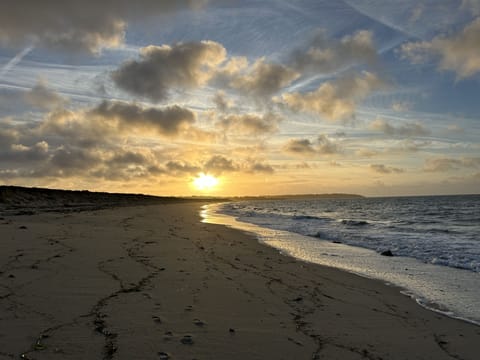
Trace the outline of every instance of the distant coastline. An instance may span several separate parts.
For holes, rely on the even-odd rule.
[[[365,196],[354,194],[335,193],[323,194],[305,194],[283,195],[241,196],[166,196],[147,195],[138,193],[120,193],[98,192],[86,190],[71,190],[55,189],[36,187],[28,187],[4,185],[0,185],[0,204],[11,206],[21,206],[44,207],[61,206],[66,208],[70,207],[94,205],[98,206],[102,204],[109,205],[127,205],[168,202],[175,201],[230,201],[253,200],[277,200],[300,199],[333,199],[362,198]]]

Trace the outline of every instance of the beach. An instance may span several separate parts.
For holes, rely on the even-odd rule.
[[[261,244],[251,235],[225,226],[201,223],[200,212],[205,202],[169,199],[157,204],[114,207],[81,211],[41,211],[3,215],[0,220],[0,359],[352,359],[477,359],[480,327],[424,309],[393,286],[328,267],[306,263],[283,255],[273,248]]]

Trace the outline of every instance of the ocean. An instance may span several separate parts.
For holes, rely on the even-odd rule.
[[[284,253],[302,260],[335,267],[368,277],[378,279],[401,288],[404,293],[414,298],[425,307],[455,317],[480,324],[480,195],[362,198],[262,200],[231,202],[206,206],[202,212],[205,221],[227,225],[256,234],[259,240],[278,249]],[[383,256],[387,252],[394,256]]]

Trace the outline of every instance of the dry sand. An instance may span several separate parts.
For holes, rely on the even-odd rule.
[[[427,311],[392,287],[337,270],[301,262],[281,255],[275,250],[260,244],[251,236],[226,227],[201,223],[199,217],[200,203],[174,203],[168,204],[117,208],[73,213],[41,213],[28,216],[4,216],[0,221],[0,359],[49,359],[451,359],[479,359],[480,327]]]

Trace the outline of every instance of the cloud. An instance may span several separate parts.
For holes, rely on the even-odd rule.
[[[425,41],[421,42],[409,42],[402,45],[401,50],[402,57],[408,59],[414,63],[422,63],[432,56],[439,58],[439,69],[455,72],[460,79],[469,77],[477,74],[480,70],[480,17],[470,23],[460,32],[452,36],[438,36],[434,38],[429,42]]]
[[[33,88],[25,93],[24,96],[26,102],[31,105],[43,109],[50,110],[54,108],[60,107],[66,104],[68,100],[60,95],[56,92],[49,88],[45,81],[39,81]]]
[[[412,104],[408,102],[395,102],[393,103],[392,104],[392,109],[396,112],[405,112],[410,110],[412,106]]]
[[[370,164],[369,166],[371,170],[377,173],[385,174],[398,173],[402,173],[405,171],[403,170],[404,169],[387,166],[383,164]]]
[[[215,155],[205,162],[203,167],[206,172],[209,172],[215,175],[220,175],[224,173],[229,172],[238,171],[239,167],[231,160],[223,156],[219,155]]]
[[[410,24],[414,24],[418,22],[422,17],[425,11],[425,5],[421,3],[419,4],[418,4],[412,9],[411,14],[411,15],[408,21]]]
[[[320,134],[315,142],[308,139],[290,139],[283,148],[284,152],[290,153],[294,155],[305,156],[312,156],[317,154],[328,155],[338,154],[342,151],[341,147],[335,142],[331,141],[325,134]]]
[[[273,167],[270,165],[266,163],[256,162],[255,161],[250,164],[249,165],[247,172],[256,173],[272,174],[275,172]]]
[[[180,174],[190,174],[192,175],[200,172],[202,168],[182,161],[174,160],[176,161],[171,161],[167,162],[166,167],[167,169],[170,173],[175,175]]]
[[[232,73],[230,82],[230,86],[244,93],[252,96],[269,97],[288,85],[300,76],[300,74],[294,70],[282,64],[270,63],[265,60],[265,58],[259,58],[247,71]]]
[[[27,126],[17,125],[14,132],[2,123],[0,131],[0,137],[9,142],[0,144],[0,167],[4,170],[0,171],[0,177],[6,179],[34,179],[38,182],[42,179],[67,178],[75,177],[84,180],[101,177],[109,180],[128,179],[135,177],[145,177],[155,172],[154,168],[158,167],[156,159],[148,149],[136,150],[134,144],[130,144],[127,151],[122,148],[119,141],[113,141],[119,134],[109,127],[107,131],[100,127],[95,127],[95,122],[81,111],[76,112],[56,110],[50,114],[46,115],[43,123]]]
[[[9,164],[11,166],[16,167],[20,164],[27,164],[32,165],[40,161],[47,159],[48,157],[49,146],[47,142],[43,141],[39,141],[33,145],[28,146],[18,143],[2,144],[3,146],[0,145],[0,161],[5,164]],[[1,138],[1,132],[0,135]]]
[[[321,84],[315,91],[304,93],[286,93],[275,100],[284,104],[292,110],[298,112],[310,112],[321,116],[330,121],[346,120],[354,116],[356,105],[374,91],[382,89],[386,87],[386,83],[375,74],[365,71],[359,76],[350,76],[334,81],[328,81]]]
[[[233,107],[233,102],[228,99],[227,98],[225,92],[221,91],[219,91],[213,96],[212,100],[216,107],[218,111],[225,113],[226,112],[231,108]]]
[[[161,108],[150,107],[146,108],[134,103],[112,102],[104,101],[98,106],[90,111],[88,115],[100,117],[108,121],[115,121],[120,130],[128,131],[132,129],[136,129],[155,130],[158,134],[166,136],[178,136],[180,132],[195,122],[195,114],[191,111],[177,105]]]
[[[379,153],[378,151],[367,148],[361,148],[355,151],[355,155],[361,158],[370,158],[379,155]]]
[[[307,46],[307,50],[298,50],[293,53],[292,60],[292,67],[300,71],[309,71],[317,73],[330,73],[347,66],[362,63],[373,65],[377,62],[377,52],[373,40],[373,34],[371,31],[363,30],[358,31],[352,35],[348,35],[339,40],[329,40],[326,35],[325,31],[319,30]]]
[[[96,167],[89,171],[86,175],[93,177],[101,178],[112,181],[125,181],[142,178],[151,178],[152,176],[163,175],[168,172],[158,164],[158,161],[153,153],[147,149],[135,147],[127,148],[123,148],[115,147],[99,150],[98,148],[95,152],[99,154],[99,161]]]
[[[286,144],[283,149],[287,152],[295,155],[308,156],[314,155],[316,152],[314,145],[309,139],[290,139]]]
[[[407,123],[396,127],[383,119],[377,118],[369,124],[369,129],[382,132],[387,135],[392,136],[408,137],[423,136],[429,135],[430,131],[424,128],[422,124],[416,123]]]
[[[80,2],[76,0],[51,0],[47,1],[27,0],[20,1],[12,0],[1,0],[0,5],[0,43],[9,46],[22,46],[27,45],[42,46],[74,52],[80,51],[95,54],[100,52],[102,48],[117,47],[123,43],[128,22],[137,19],[141,20],[149,16],[157,15],[181,9],[197,7],[206,1],[186,0],[139,0],[135,2],[127,0],[105,0],[99,1],[85,0]]]
[[[8,148],[14,143],[19,140],[18,139],[18,135],[16,130],[7,124],[4,123],[0,125],[4,128],[0,128],[0,150],[2,150]]]
[[[185,143],[181,146],[163,141],[178,136],[192,141],[192,133],[204,131],[193,126],[195,115],[189,110],[176,106],[160,108],[144,107],[134,103],[104,102],[92,108],[72,110],[57,108],[44,116],[42,121],[22,121],[18,119],[1,119],[0,128],[0,178],[34,184],[55,182],[59,179],[73,179],[82,183],[91,183],[100,178],[109,181],[129,181],[133,179],[149,179],[182,176],[195,173],[201,170],[203,166],[187,161],[198,158],[198,146]],[[225,171],[239,168],[232,162],[230,167],[219,159],[210,159],[207,165],[213,169]],[[195,151],[194,155],[184,155],[189,152]],[[167,158],[177,158],[164,163]],[[162,135],[161,141],[157,135]],[[147,142],[144,135],[148,136]]]
[[[127,150],[127,151],[120,153],[115,153],[108,161],[109,164],[117,165],[121,165],[123,166],[133,164],[143,164],[148,163],[148,159],[143,153]]]
[[[226,49],[220,44],[213,41],[203,41],[199,42],[177,43],[171,46],[167,45],[157,46],[151,45],[140,49],[140,59],[126,61],[116,70],[112,74],[112,78],[116,85],[131,94],[157,101],[165,100],[169,95],[171,88],[183,89],[196,87],[206,83],[214,74],[216,67],[226,60]]]
[[[469,158],[431,158],[426,160],[424,166],[424,171],[429,172],[445,172],[462,168],[473,169],[480,167],[480,157],[471,157]]]
[[[460,7],[461,9],[465,9],[471,12],[471,14],[475,16],[480,15],[480,1],[478,0],[462,0],[461,6]]]
[[[340,153],[341,151],[341,147],[336,143],[331,141],[326,135],[322,134],[317,138],[317,151],[321,154],[333,154]]]
[[[113,137],[119,134],[119,131],[114,123],[109,121],[95,121],[92,116],[85,116],[90,110],[81,110],[75,111],[64,109],[56,109],[46,115],[41,123],[35,128],[31,130],[36,136],[50,139],[49,142],[54,142],[58,141],[75,146],[87,148],[94,147],[102,143],[109,143]]]
[[[249,114],[233,114],[221,117],[217,122],[216,126],[224,131],[231,131],[236,134],[257,136],[258,135],[270,134],[276,132],[281,119],[280,117],[272,113],[268,113],[263,115]]]
[[[51,170],[56,170],[55,175],[72,175],[72,173],[78,173],[78,171],[88,169],[94,168],[99,159],[98,157],[94,155],[92,151],[84,149],[65,146],[55,150],[50,160]]]

